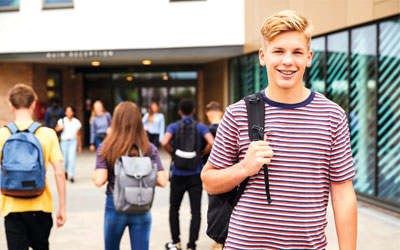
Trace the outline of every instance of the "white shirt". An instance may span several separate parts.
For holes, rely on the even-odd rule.
[[[59,119],[57,123],[60,127],[63,125],[64,125],[64,129],[62,131],[60,138],[62,140],[67,140],[76,139],[77,137],[77,133],[78,131],[81,127],[82,126],[80,121],[74,117],[70,120],[66,117]]]

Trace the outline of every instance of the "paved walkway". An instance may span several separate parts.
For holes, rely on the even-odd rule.
[[[95,162],[95,154],[87,151],[77,157],[76,183],[67,183],[67,222],[63,228],[53,228],[50,238],[50,249],[57,250],[80,250],[103,249],[103,220],[105,197],[105,187],[95,188],[91,181],[91,175],[93,171]],[[400,249],[400,219],[359,204],[359,217],[358,250],[393,250]],[[150,249],[155,250],[163,250],[166,242],[170,241],[170,236],[168,218],[168,208],[169,186],[165,188],[157,188],[152,210],[153,221],[152,225]],[[209,250],[212,242],[205,234],[206,224],[207,196],[204,191],[202,203],[202,221],[200,235],[197,244],[199,250]],[[187,244],[190,219],[189,201],[186,194],[180,212],[183,247]],[[333,217],[331,209],[328,210],[328,220],[327,235],[329,243],[327,250],[338,250]],[[0,250],[7,249],[4,231],[3,218],[0,218]],[[48,172],[48,177],[54,198],[54,204],[57,204],[56,191],[52,168]],[[128,234],[126,230],[121,245],[121,249],[130,249]],[[169,165],[169,158],[165,152],[161,152],[162,159],[164,167]]]

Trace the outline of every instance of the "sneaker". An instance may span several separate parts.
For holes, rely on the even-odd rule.
[[[176,243],[168,243],[165,245],[167,250],[182,250],[180,242]]]
[[[196,245],[194,244],[188,244],[187,246],[187,250],[196,250]]]
[[[75,182],[74,178],[72,177],[71,176],[70,182],[73,183]]]
[[[221,244],[214,242],[211,247],[212,250],[222,250],[223,244]]]

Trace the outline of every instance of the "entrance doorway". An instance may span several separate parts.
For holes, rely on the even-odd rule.
[[[125,73],[84,73],[85,97],[86,108],[85,109],[85,143],[88,143],[89,137],[89,122],[92,111],[92,103],[97,100],[101,100],[106,110],[112,114],[113,109],[121,102],[126,101],[131,101],[137,104],[141,111],[142,115],[149,111],[151,102],[154,101],[158,103],[160,108],[160,112],[164,113],[166,125],[180,119],[178,112],[178,103],[183,98],[187,98],[192,99],[196,104],[197,96],[197,71],[184,71],[182,72],[147,72]]]

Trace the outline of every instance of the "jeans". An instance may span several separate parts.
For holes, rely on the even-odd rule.
[[[127,225],[129,229],[130,241],[132,250],[145,250],[149,249],[149,243],[151,224],[152,219],[150,211],[144,214],[125,214],[116,212],[114,208],[113,199],[113,194],[108,194],[106,200],[106,204],[104,222],[104,230],[105,250],[119,250],[120,242],[124,231]]]
[[[179,212],[180,206],[185,192],[188,191],[189,195],[190,204],[191,210],[191,219],[190,226],[189,241],[187,245],[188,248],[196,248],[195,242],[197,241],[199,233],[201,216],[201,206],[202,186],[202,182],[199,173],[195,175],[187,176],[172,176],[171,182],[170,199],[170,226],[172,237],[173,243],[181,242],[180,241]]]
[[[21,212],[11,213],[6,216],[4,220],[6,236],[7,240],[7,245],[9,250],[28,250],[29,246],[35,250],[49,250],[49,244],[48,240],[53,223],[51,213],[47,213],[40,211],[35,211],[33,212]]]
[[[96,149],[98,149],[99,146],[103,141],[105,137],[106,136],[98,136],[96,135],[94,139],[94,144]]]
[[[61,150],[64,158],[63,163],[64,170],[66,171],[69,177],[74,177],[75,171],[75,164],[77,152],[77,148],[78,144],[76,139],[72,139],[74,140],[61,140]]]

